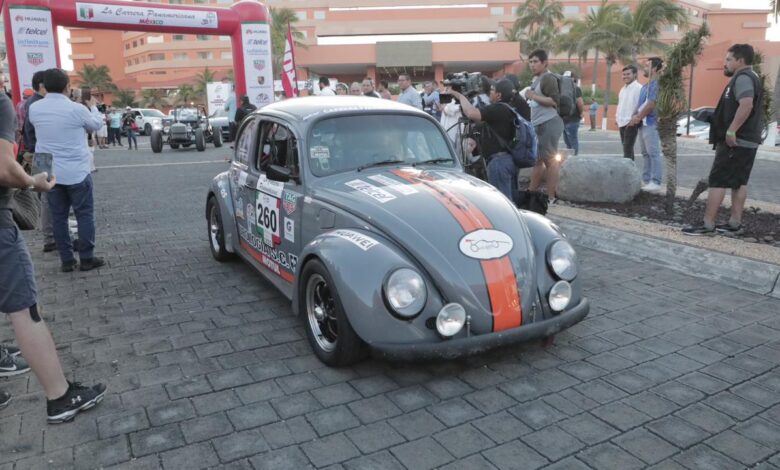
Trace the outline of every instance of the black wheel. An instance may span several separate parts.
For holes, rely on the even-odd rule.
[[[215,148],[217,148],[221,147],[223,143],[222,139],[221,128],[216,128],[212,135],[213,135],[213,143]]]
[[[299,295],[300,307],[305,317],[304,322],[308,340],[317,357],[325,364],[331,366],[346,366],[359,361],[367,354],[365,345],[352,328],[346,315],[331,277],[324,265],[318,260],[312,260],[305,265],[301,277],[302,281]]]
[[[177,149],[181,146],[179,144],[171,143],[170,146],[173,149]]]
[[[150,136],[152,132],[152,128],[150,124],[149,125],[148,123],[144,125],[144,135]]]
[[[151,148],[154,153],[161,153],[163,146],[162,132],[156,130],[152,131],[150,139]]]
[[[196,149],[200,152],[205,151],[205,137],[202,129],[196,129],[195,132],[195,141]]]
[[[217,261],[222,262],[229,260],[232,254],[226,250],[224,242],[224,232],[219,207],[217,203],[216,198],[213,196],[208,199],[207,206],[207,225],[210,249],[213,256]]]

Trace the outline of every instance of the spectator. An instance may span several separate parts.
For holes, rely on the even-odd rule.
[[[345,83],[337,83],[336,85],[336,89],[335,94],[337,95],[344,96],[349,94],[349,90]]]
[[[319,78],[319,95],[324,96],[333,96],[336,94],[330,87],[330,82],[328,78],[323,76]]]
[[[352,82],[350,86],[350,95],[355,96],[361,96],[362,94],[362,88],[360,83],[356,82]]]
[[[241,104],[239,108],[236,112],[236,117],[237,125],[239,126],[247,116],[258,108],[250,102],[248,96],[241,96]]]
[[[424,83],[424,89],[421,95],[422,105],[424,111],[438,120],[441,118],[441,110],[440,95],[438,90],[434,89],[434,85],[433,82],[428,81]]]
[[[578,139],[578,131],[582,117],[584,106],[581,89],[577,84],[577,77],[567,71],[563,74],[571,77],[574,83],[574,87],[576,103],[575,111],[573,115],[563,118],[564,124],[564,134],[563,132],[564,141],[568,149],[574,150],[574,156],[578,155],[579,146]]]
[[[390,100],[392,99],[392,95],[388,88],[388,82],[384,80],[383,80],[379,82],[379,86],[377,90],[381,98]]]
[[[597,113],[598,109],[598,105],[595,98],[591,98],[589,108],[589,118],[591,127],[589,131],[595,131],[596,129]]]
[[[548,57],[546,51],[539,49],[532,52],[529,56],[528,62],[534,75],[534,79],[530,88],[525,94],[531,108],[532,121],[538,138],[538,159],[533,171],[529,187],[530,191],[538,191],[542,180],[546,176],[548,198],[554,201],[558,182],[560,161],[556,158],[558,143],[563,132],[563,121],[558,114],[557,108],[559,104],[560,94],[557,78],[547,70]]]
[[[64,375],[53,340],[46,324],[40,317],[40,309],[37,302],[37,290],[31,257],[24,242],[23,236],[14,222],[10,205],[14,188],[31,189],[41,192],[50,191],[56,184],[54,176],[47,182],[48,175],[44,173],[31,177],[16,162],[13,153],[15,118],[12,103],[4,96],[0,96],[0,257],[3,261],[0,265],[0,312],[7,314],[12,323],[21,352],[32,369],[44,390],[47,400],[47,421],[51,424],[69,421],[80,411],[93,407],[103,399],[106,389],[105,385],[99,384],[89,387],[67,381]],[[0,407],[6,406],[11,397],[6,393],[0,391]],[[40,133],[42,147],[46,145],[47,130]],[[29,108],[34,116],[39,105]],[[60,100],[68,104],[65,96]]]
[[[380,98],[380,95],[374,89],[373,80],[369,77],[365,77],[361,85],[361,90],[364,96],[371,97]]]
[[[516,92],[511,104],[520,115],[525,119],[530,122],[531,120],[531,112],[530,107],[525,99],[522,94],[518,91]],[[515,90],[521,90],[519,80],[517,76],[513,74],[507,74],[504,78],[508,79],[512,84]]]
[[[661,157],[660,140],[657,128],[657,120],[655,111],[658,88],[657,76],[663,65],[663,60],[655,56],[646,60],[643,70],[645,77],[649,79],[648,83],[640,90],[638,113],[630,120],[630,125],[635,126],[642,124],[639,134],[644,163],[642,179],[644,183],[642,190],[647,191],[657,191],[661,189],[663,162]]]
[[[110,115],[109,134],[109,140],[112,142],[113,146],[119,145],[120,147],[122,146],[121,137],[122,114],[117,109],[112,107]]]
[[[398,77],[398,84],[401,90],[401,94],[399,95],[398,102],[414,107],[418,109],[422,109],[422,101],[419,95],[412,85],[410,77],[408,74],[400,74]]]
[[[456,150],[460,150],[458,147],[458,140],[463,130],[463,126],[459,123],[462,116],[460,106],[456,100],[453,100],[442,107],[441,124],[446,131],[450,139],[456,146]]]
[[[22,97],[23,99],[19,101],[16,106],[16,121],[17,125],[16,134],[16,141],[21,143],[21,138],[23,131],[23,127],[26,115],[26,103],[34,94],[33,90],[30,88],[24,90]]]
[[[231,142],[235,140],[237,129],[236,117],[237,105],[234,85],[230,83],[230,92],[223,109],[229,114],[227,114],[229,126],[229,139]],[[222,80],[223,85],[227,86],[229,82],[227,78]]]
[[[639,104],[639,98],[642,86],[637,80],[637,68],[633,65],[627,65],[622,70],[622,78],[625,85],[620,89],[616,115],[616,122],[619,129],[624,158],[635,159],[634,150],[636,140],[639,130],[639,125],[633,126],[629,125],[633,116],[636,112]]]
[[[711,235],[716,232],[737,234],[742,232],[742,216],[747,194],[747,187],[764,126],[763,120],[764,92],[761,80],[752,68],[755,58],[754,48],[748,44],[735,44],[729,48],[725,59],[724,74],[730,79],[710,120],[709,143],[715,145],[715,156],[709,176],[708,197],[702,224],[682,229],[685,235]],[[731,211],[728,223],[715,225],[718,211],[724,199],[727,188],[731,190]]]
[[[52,213],[54,234],[62,265],[62,272],[71,272],[77,266],[69,233],[68,216],[70,209],[74,211],[78,224],[79,242],[78,247],[81,271],[88,271],[104,265],[106,261],[94,255],[95,231],[93,184],[89,166],[89,151],[84,131],[96,131],[102,124],[102,116],[97,110],[94,96],[88,102],[89,110],[80,104],[69,102],[66,98],[71,88],[67,74],[59,69],[48,69],[44,77],[44,85],[47,91],[46,97],[30,107],[30,121],[36,128],[37,142],[36,151],[53,154],[54,172],[59,180],[49,194],[48,201]]]
[[[127,135],[128,146],[128,150],[131,150],[133,147],[133,142],[135,145],[135,150],[138,150],[137,143],[137,139],[135,133],[138,128],[136,123],[134,114],[130,106],[125,107],[125,113],[122,119],[122,127],[125,131]]]
[[[102,103],[103,98],[102,94],[96,96],[98,102],[97,106],[98,110],[103,116],[103,123],[100,129],[96,132],[97,138],[97,144],[100,149],[107,149],[108,123],[106,119],[106,105]]]

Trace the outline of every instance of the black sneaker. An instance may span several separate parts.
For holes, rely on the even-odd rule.
[[[715,230],[720,233],[729,233],[737,235],[743,232],[744,228],[742,224],[740,224],[736,227],[733,227],[731,224],[728,223],[724,224],[719,224],[715,226]]]
[[[0,344],[0,356],[2,356],[2,351],[4,350],[5,352],[13,357],[18,357],[21,353],[20,349],[14,346],[6,344]]]
[[[695,236],[712,236],[716,234],[715,228],[708,228],[703,225],[698,225],[696,226],[688,227],[681,230],[684,235]]]
[[[5,350],[0,350],[0,377],[7,377],[19,375],[30,371],[29,365],[20,357],[16,357],[6,353]]]
[[[66,422],[72,420],[79,412],[84,411],[93,407],[102,401],[106,391],[106,385],[99,383],[90,387],[86,387],[77,382],[69,383],[68,391],[60,398],[53,400],[47,400],[47,412],[48,416],[47,420],[49,424],[56,424]]]
[[[80,269],[82,271],[87,271],[98,268],[105,265],[105,262],[103,258],[98,257],[94,256],[96,257],[81,260],[81,264]]]
[[[7,392],[4,391],[0,391],[0,410],[4,408],[8,405],[11,400],[11,395]]]
[[[56,243],[54,242],[50,243],[48,243],[44,244],[43,248],[43,252],[46,253],[54,251],[57,249]]]
[[[70,260],[72,261],[62,263],[61,266],[61,271],[64,272],[73,272],[78,265],[78,264],[76,260]]]

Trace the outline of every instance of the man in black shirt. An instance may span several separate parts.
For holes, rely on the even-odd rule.
[[[241,103],[239,107],[236,112],[236,116],[235,118],[237,127],[241,127],[240,126],[244,118],[250,114],[258,108],[250,102],[248,96],[241,96]]]
[[[488,163],[488,182],[494,186],[512,201],[516,201],[517,189],[517,169],[511,156],[496,136],[497,134],[506,143],[512,142],[515,137],[515,117],[510,104],[516,92],[510,80],[503,79],[490,86],[490,104],[484,108],[478,109],[470,103],[467,97],[456,91],[452,90],[447,91],[459,100],[464,114],[467,118],[475,122],[484,122],[490,131],[484,132],[481,144],[481,153]]]

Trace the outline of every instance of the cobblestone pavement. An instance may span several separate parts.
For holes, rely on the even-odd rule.
[[[0,411],[0,470],[43,468],[265,468],[488,468],[629,469],[649,467],[703,469],[780,468],[780,302],[657,267],[582,249],[582,277],[593,307],[587,320],[556,337],[556,345],[543,350],[537,342],[452,362],[398,363],[369,360],[351,368],[329,369],[312,355],[299,320],[291,315],[288,302],[242,262],[218,263],[211,258],[206,239],[204,196],[208,181],[227,165],[214,162],[227,152],[167,152],[160,156],[115,152],[98,160],[101,171],[95,175],[99,254],[107,256],[108,266],[88,273],[60,274],[55,254],[42,254],[40,239],[29,235],[47,317],[69,377],[81,381],[106,380],[110,390],[102,404],[65,425],[46,426],[43,397],[36,379],[30,375],[0,381],[16,397],[9,408]],[[0,318],[0,339],[12,339],[8,321]]]

